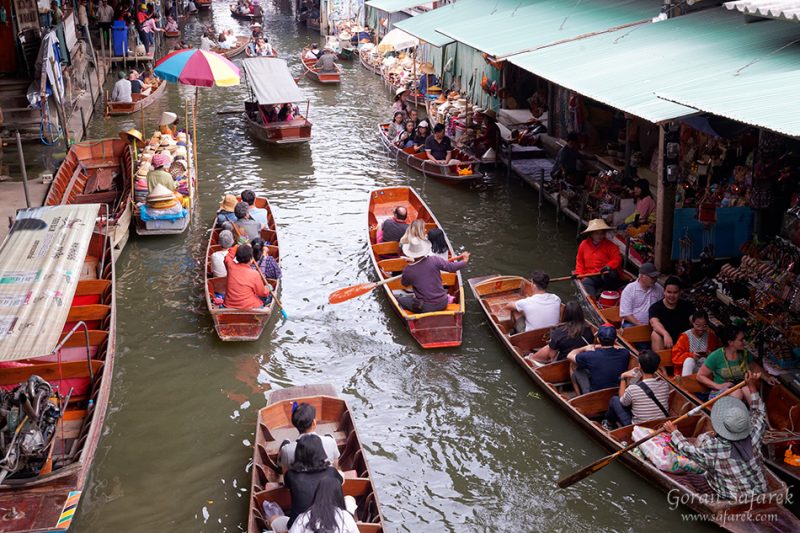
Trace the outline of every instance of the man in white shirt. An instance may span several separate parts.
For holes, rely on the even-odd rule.
[[[648,324],[650,306],[662,299],[664,292],[662,287],[656,282],[660,274],[652,263],[645,263],[640,267],[638,278],[623,289],[620,299],[620,315],[622,319],[622,328],[627,327]]]
[[[304,59],[312,59],[316,60],[319,59],[320,55],[320,51],[317,43],[313,43],[306,53],[304,57]]]
[[[248,212],[252,219],[260,223],[265,227],[268,227],[268,213],[266,209],[254,207],[256,196],[252,190],[246,189],[241,194],[242,201],[248,204]]]
[[[211,258],[211,262],[212,272],[214,277],[227,277],[227,270],[224,263],[224,259],[228,252],[229,248],[233,246],[234,240],[233,233],[229,230],[222,230],[219,234],[218,239],[218,243],[222,250],[212,253]]]
[[[118,79],[113,88],[111,95],[111,101],[113,102],[132,103],[132,88],[131,83],[127,78],[125,71],[118,71]]]
[[[506,305],[510,311],[515,324],[518,318],[517,313],[523,313],[525,321],[524,331],[528,331],[550,327],[555,325],[560,321],[561,307],[561,300],[557,295],[546,292],[550,279],[548,274],[536,270],[531,276],[531,280],[533,287],[533,295]],[[520,331],[521,327],[516,330]]]
[[[298,437],[308,433],[314,433],[317,427],[316,420],[316,409],[309,404],[305,403],[295,404],[292,410],[292,423],[299,433]],[[284,473],[289,470],[294,461],[296,446],[296,440],[291,442],[287,440],[281,444],[279,452],[278,463],[281,467]],[[321,435],[320,438],[329,461],[334,468],[338,468],[338,459],[340,455],[335,439],[329,435]]]

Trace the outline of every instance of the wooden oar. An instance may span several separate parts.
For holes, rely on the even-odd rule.
[[[660,429],[654,430],[648,435],[608,456],[604,457],[597,461],[566,477],[561,479],[558,483],[559,488],[566,488],[584,479],[600,470],[625,453],[639,446],[654,437],[664,432],[663,425]],[[730,394],[746,385],[746,381],[742,381],[737,385],[728,389],[721,394],[694,408],[685,414],[671,422],[676,425],[681,421],[691,416],[697,415],[704,409],[708,407],[721,398]]]
[[[549,280],[550,283],[555,282],[565,281],[575,279],[580,279],[602,275],[602,272],[594,272],[596,273],[591,273],[578,275],[574,275],[555,278]]]
[[[281,315],[284,320],[288,320],[288,315],[285,310],[282,304],[278,298],[275,292],[271,287],[267,281],[263,273],[257,264],[254,259],[251,259],[251,264],[259,274],[265,286],[270,287],[270,292],[275,302],[279,308]]]

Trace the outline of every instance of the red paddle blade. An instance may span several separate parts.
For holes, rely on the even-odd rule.
[[[377,283],[365,283],[340,289],[335,291],[329,295],[329,304],[337,304],[365,294],[372,291],[375,287]]]

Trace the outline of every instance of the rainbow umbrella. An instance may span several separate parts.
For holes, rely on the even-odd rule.
[[[211,87],[215,85],[223,87],[236,85],[240,84],[240,70],[233,63],[221,55],[211,51],[192,49],[172,51],[157,62],[154,72],[156,76],[170,82],[193,86]]]

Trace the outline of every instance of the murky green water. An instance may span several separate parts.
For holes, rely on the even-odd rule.
[[[241,117],[215,114],[216,109],[242,102],[246,88],[202,90],[199,132],[200,200],[190,232],[180,237],[132,238],[117,265],[118,349],[111,408],[87,489],[73,527],[80,532],[237,531],[245,529],[255,417],[272,388],[329,381],[349,401],[363,441],[389,531],[554,531],[643,530],[655,523],[665,530],[698,526],[683,523],[678,512],[669,511],[665,494],[620,466],[613,466],[567,491],[555,490],[559,476],[601,456],[604,452],[538,391],[494,338],[475,300],[468,298],[462,348],[428,353],[418,348],[379,293],[337,306],[327,305],[327,295],[336,288],[371,279],[365,233],[367,192],[377,186],[408,185],[416,188],[437,215],[455,246],[474,253],[465,277],[494,273],[525,274],[537,267],[559,276],[569,273],[575,248],[574,225],[556,227],[552,210],[538,211],[533,191],[502,173],[476,188],[456,188],[429,180],[395,163],[380,147],[375,123],[387,116],[390,103],[381,80],[354,63],[347,63],[341,88],[301,83],[311,102],[314,139],[308,147],[271,149],[257,144],[245,134]],[[216,339],[202,296],[202,262],[209,227],[221,193],[248,187],[269,196],[280,232],[284,277],[282,300],[291,319],[274,323],[256,343],[224,344]],[[267,3],[267,33],[299,75],[296,53],[315,36],[294,23],[288,2]],[[146,111],[150,131],[163,109],[179,110],[182,96],[194,91],[170,86],[164,99]],[[89,137],[112,136],[135,121],[124,118],[94,121]],[[214,5],[215,25],[244,33],[247,27],[230,18],[224,1]],[[195,35],[209,14],[188,26]],[[563,297],[571,296],[567,285],[559,288]]]

